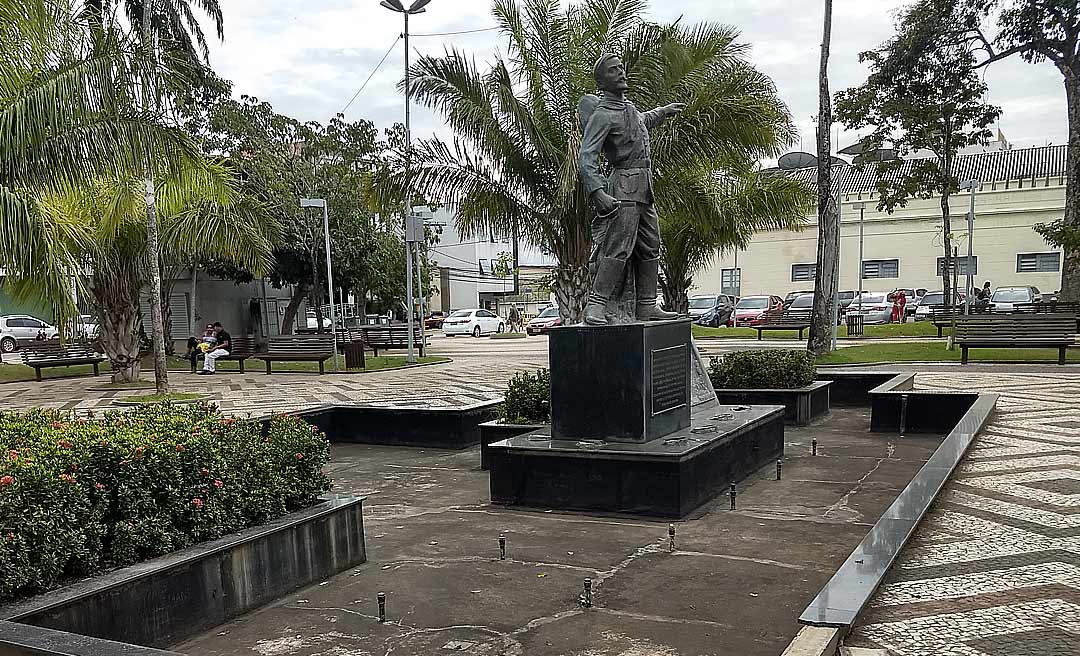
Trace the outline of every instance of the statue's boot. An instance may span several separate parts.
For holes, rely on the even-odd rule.
[[[609,300],[625,271],[626,261],[622,259],[604,257],[599,260],[584,315],[584,323],[591,325],[606,325],[608,321],[606,315],[606,307]]]
[[[677,319],[679,315],[675,313],[667,312],[656,306],[659,265],[659,258],[648,260],[637,261],[635,272],[636,302],[636,316],[639,321],[656,321]]]

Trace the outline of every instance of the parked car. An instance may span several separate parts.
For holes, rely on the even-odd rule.
[[[493,312],[485,309],[463,309],[452,312],[443,323],[444,334],[448,337],[470,334],[475,337],[479,337],[483,334],[500,333],[505,332],[505,321]]]
[[[18,347],[37,340],[40,334],[46,339],[52,339],[58,337],[58,331],[56,327],[29,315],[7,315],[0,318],[0,351],[7,353],[15,351]]]
[[[847,312],[847,316],[863,316],[864,324],[875,324],[890,323],[893,303],[888,299],[891,293],[881,292],[865,292],[855,297]]]
[[[798,296],[789,303],[784,310],[807,311],[812,310],[814,302],[815,294],[811,293],[807,293]]]
[[[706,312],[698,316],[694,321],[696,324],[709,327],[714,327],[727,326],[731,320],[733,315],[735,306],[733,301],[727,295],[719,295],[717,304]]]
[[[1016,304],[1036,303],[1042,301],[1042,295],[1037,287],[1029,286],[1017,286],[1013,287],[1000,287],[995,290],[990,300],[991,313],[1014,313]]]
[[[928,292],[919,300],[914,317],[916,321],[930,320],[932,311],[943,309],[945,297],[944,292],[940,291],[933,292]],[[961,293],[954,293],[953,307],[963,306],[965,296]]]
[[[441,311],[432,311],[425,319],[425,328],[432,329],[441,328],[446,318],[445,313]]]
[[[845,311],[859,293],[857,290],[843,290],[838,292],[839,299],[840,303],[841,311]]]
[[[526,335],[538,335],[546,333],[552,328],[563,325],[558,308],[553,306],[545,309],[537,316],[528,322],[526,326]]]
[[[306,317],[306,328],[311,329],[318,329],[319,323],[316,313],[313,311],[308,311]],[[322,325],[325,330],[331,327],[331,319],[327,316],[323,317]]]
[[[729,325],[740,326],[752,326],[761,324],[762,316],[767,312],[777,312],[783,309],[783,299],[774,295],[762,295],[758,296],[749,296],[741,298],[735,307],[733,318],[729,321]]]
[[[788,309],[795,298],[807,294],[812,294],[815,292],[812,290],[803,290],[801,291],[793,291],[788,293],[783,300],[783,308]]]

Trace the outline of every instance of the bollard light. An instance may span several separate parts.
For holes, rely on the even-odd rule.
[[[379,612],[379,623],[386,623],[386,594],[383,592],[378,592],[377,596]]]

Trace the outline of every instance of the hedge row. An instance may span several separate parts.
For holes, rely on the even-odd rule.
[[[59,411],[39,409],[23,413],[0,413],[0,600],[38,592],[63,579],[130,564],[264,522],[309,504],[330,486],[322,470],[330,454],[324,434],[296,417],[275,417],[265,431],[261,421],[226,418],[211,404],[177,406],[162,403],[126,412],[107,412],[102,416],[81,418]]]
[[[734,352],[729,353],[720,358],[714,357],[710,360],[709,375],[714,388],[735,389],[795,389],[808,386],[814,382],[816,371],[816,364],[814,356],[805,350],[784,350],[777,349]]]

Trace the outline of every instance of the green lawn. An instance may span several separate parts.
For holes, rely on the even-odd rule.
[[[960,362],[962,351],[958,348],[952,351],[947,350],[944,342],[930,343],[872,344],[842,348],[818,359],[818,364],[827,365],[860,364],[882,362]],[[969,362],[998,362],[1003,361],[1026,362],[1057,362],[1058,354],[1057,349],[970,349],[969,354]],[[1072,349],[1066,354],[1069,362],[1080,362],[1080,350]]]
[[[5,382],[34,381],[34,369],[21,364],[0,364],[0,383]],[[406,363],[403,356],[369,356],[365,358],[366,368],[362,370],[349,370],[370,372],[404,367]],[[90,376],[93,370],[90,365],[77,365],[77,366],[42,369],[42,377],[46,379],[79,376]],[[273,372],[318,372],[318,365],[314,362],[273,362]],[[167,363],[170,371],[190,371],[190,362],[184,358],[170,357]],[[153,380],[153,360],[148,357],[143,359],[141,369],[143,381]],[[245,364],[245,370],[250,373],[262,373],[265,369],[262,360],[249,359]],[[417,357],[417,364],[432,364],[449,362],[451,358],[436,356]],[[239,372],[239,363],[234,361],[218,362],[218,372]],[[100,366],[102,382],[110,370],[108,363],[103,361]],[[326,372],[333,371],[332,359],[325,363]],[[344,367],[344,356],[339,354],[339,363]],[[125,384],[117,387],[135,387],[139,384]],[[112,384],[103,382],[103,386]]]
[[[921,337],[937,337],[937,329],[928,321],[899,324],[867,325],[864,329],[864,338]],[[693,324],[692,329],[694,338],[757,338],[757,331],[752,328],[741,327],[737,328],[710,328]],[[773,339],[798,339],[799,335],[798,331],[765,331],[761,334],[764,340]],[[840,325],[838,333],[840,338],[848,339],[846,325]],[[946,329],[943,334],[947,335],[951,332]],[[803,337],[807,337],[808,331],[804,331]]]

